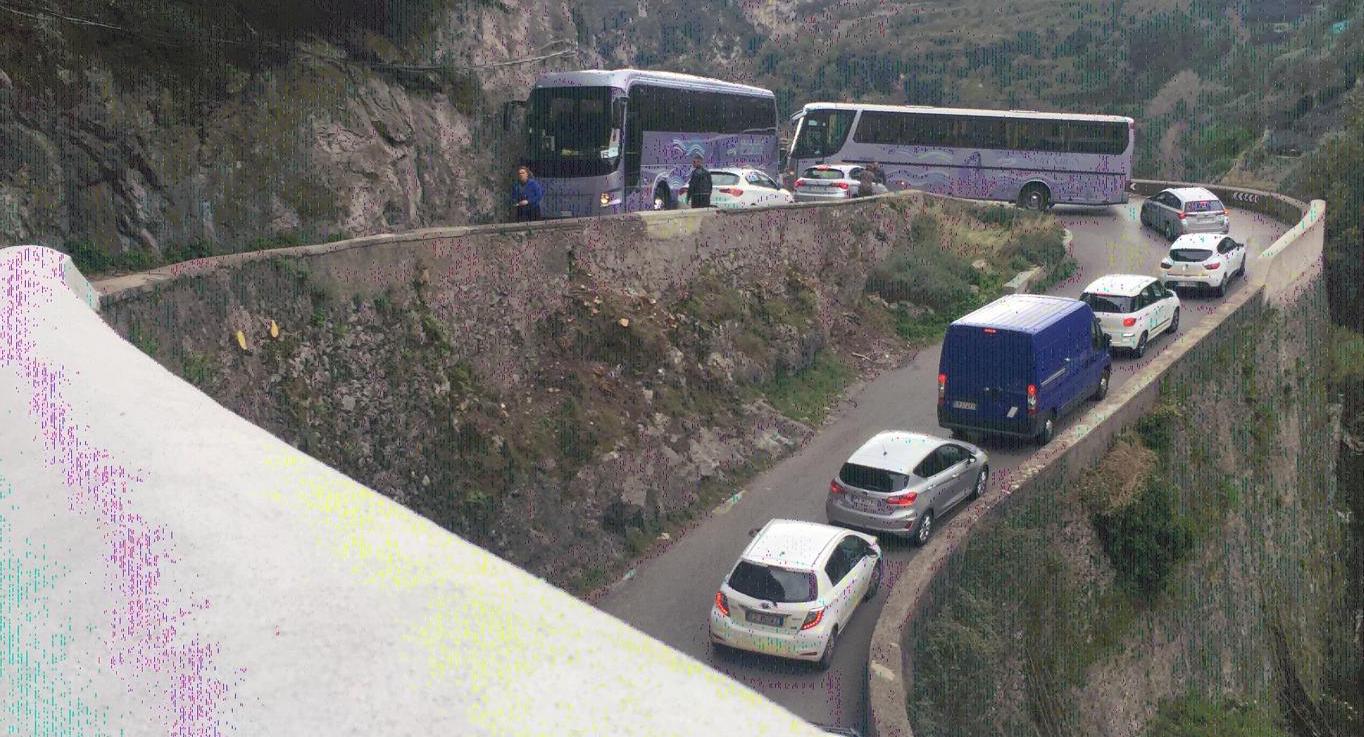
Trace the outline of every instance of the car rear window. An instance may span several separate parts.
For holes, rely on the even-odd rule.
[[[798,603],[811,601],[816,598],[816,580],[813,572],[791,570],[744,561],[740,561],[730,576],[728,583],[734,590],[751,597],[781,603]]]
[[[845,463],[839,473],[839,478],[844,483],[862,489],[878,492],[887,493],[902,490],[908,485],[908,476],[890,471],[849,463]]]
[[[1193,249],[1181,248],[1171,250],[1170,255],[1173,261],[1180,262],[1201,262],[1212,256],[1212,251],[1205,249]]]
[[[1081,296],[1081,300],[1088,304],[1095,313],[1116,313],[1125,314],[1131,312],[1133,297],[1086,293]]]
[[[1186,203],[1185,208],[1185,213],[1197,213],[1216,212],[1224,210],[1221,202],[1216,200],[1208,200],[1206,201],[1191,201]]]
[[[730,172],[712,172],[712,181],[713,185],[725,186],[737,184],[740,181],[738,175]]]
[[[838,180],[843,179],[845,175],[842,171],[835,169],[828,169],[808,168],[802,175],[803,178],[821,180]]]

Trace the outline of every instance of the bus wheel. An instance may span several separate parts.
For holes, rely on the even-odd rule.
[[[1020,207],[1037,211],[1046,210],[1051,204],[1049,191],[1045,185],[1034,183],[1026,186],[1020,191],[1018,203]]]
[[[658,210],[667,210],[672,209],[670,193],[668,189],[665,185],[661,185],[655,189],[653,204],[653,209]]]

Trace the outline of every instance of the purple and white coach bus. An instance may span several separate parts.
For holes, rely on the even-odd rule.
[[[649,209],[669,209],[679,206],[679,193],[690,176],[692,154],[701,153],[708,167],[746,167],[761,170],[774,178],[778,176],[777,112],[774,94],[769,90],[683,74],[626,69],[622,70],[589,70],[544,74],[537,79],[527,101],[528,161],[545,192],[541,210],[545,218],[576,217]]]
[[[1133,153],[1134,120],[1119,116],[812,102],[791,118],[798,124],[788,160],[797,177],[807,167],[818,164],[879,162],[889,189],[916,189],[966,198],[1011,201],[1037,210],[1056,204],[1104,205],[1127,203]]]

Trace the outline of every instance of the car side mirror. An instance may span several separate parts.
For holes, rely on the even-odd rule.
[[[748,537],[754,537],[760,530],[760,528],[753,528],[748,531]]]
[[[1105,348],[1110,347],[1112,339],[1110,335],[1104,332],[1103,336],[1102,341]]]

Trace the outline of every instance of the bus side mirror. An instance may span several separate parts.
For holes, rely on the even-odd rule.
[[[524,106],[527,102],[523,100],[510,100],[503,103],[502,110],[502,126],[504,131],[510,131],[513,109]]]

